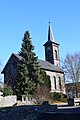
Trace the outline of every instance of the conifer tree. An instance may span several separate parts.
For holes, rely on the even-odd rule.
[[[42,75],[40,73],[40,67],[38,63],[38,57],[36,57],[36,54],[34,52],[34,46],[32,44],[29,31],[26,31],[24,35],[24,36],[21,49],[19,53],[19,56],[23,57],[22,58],[22,59],[19,63],[18,68],[18,72],[15,85],[15,91],[18,96],[27,95],[33,94],[32,93],[33,89],[34,89],[38,86],[42,84],[43,84],[42,77]]]

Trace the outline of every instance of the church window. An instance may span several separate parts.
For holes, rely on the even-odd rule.
[[[55,59],[58,59],[57,52],[57,50],[55,50]]]
[[[59,85],[60,91],[62,87],[61,86],[61,78],[59,76],[58,80],[59,78]]]
[[[54,86],[56,90],[56,77],[54,75],[53,79],[54,77]]]
[[[47,57],[49,61],[51,59],[51,55],[50,50],[47,52]]]

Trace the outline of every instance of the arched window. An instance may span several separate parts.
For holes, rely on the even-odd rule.
[[[55,50],[55,59],[58,59],[57,52],[57,50]]]
[[[54,77],[54,86],[56,90],[56,77],[54,75],[53,79]]]
[[[59,85],[60,91],[62,89],[61,82],[61,78],[59,76],[58,80],[59,78]]]

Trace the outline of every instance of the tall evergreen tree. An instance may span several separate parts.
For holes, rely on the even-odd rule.
[[[40,72],[42,76],[43,84],[42,86],[46,86],[50,89],[51,89],[51,85],[50,76],[46,74],[46,72],[42,70]]]
[[[18,71],[15,87],[15,91],[18,96],[25,95],[33,94],[32,93],[33,89],[34,89],[38,86],[42,84],[43,84],[42,77],[42,75],[40,73],[40,67],[38,63],[38,57],[36,57],[36,54],[34,52],[34,46],[32,44],[29,31],[26,31],[24,35],[23,41],[22,44],[21,51],[19,52],[19,56],[23,57],[22,58],[22,59],[19,63],[18,67]]]

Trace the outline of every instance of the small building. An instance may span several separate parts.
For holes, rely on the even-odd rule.
[[[47,41],[44,45],[45,49],[45,60],[39,60],[39,64],[42,70],[44,70],[47,74],[48,75],[50,76],[51,84],[51,92],[61,92],[65,93],[65,89],[64,76],[64,71],[61,69],[60,64],[59,48],[59,44],[55,42],[55,41],[51,27],[50,21],[49,23],[48,35],[48,39]],[[13,89],[14,91],[15,78],[17,74],[17,68],[18,62],[22,59],[21,56],[20,56],[17,54],[12,53],[12,54],[9,59],[2,71],[2,74],[4,74],[4,83],[6,83],[10,85]]]

